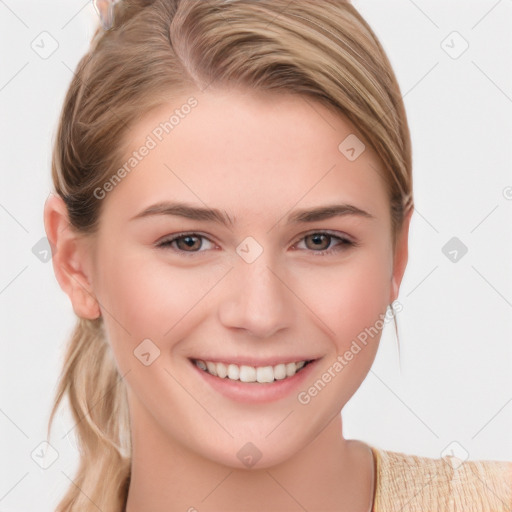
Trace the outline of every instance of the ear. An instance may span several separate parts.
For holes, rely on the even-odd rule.
[[[392,284],[390,296],[390,304],[398,297],[400,285],[405,271],[408,259],[408,243],[409,227],[412,214],[414,210],[412,205],[404,218],[402,226],[400,230],[397,234],[393,267],[392,280]]]
[[[69,222],[67,207],[61,197],[52,193],[45,203],[44,208],[44,223],[46,234],[52,250],[52,262],[55,275],[60,287],[70,298],[75,313],[81,318],[94,319],[99,317],[101,313],[98,302],[94,296],[89,273],[90,265],[90,248],[85,237],[76,232]]]

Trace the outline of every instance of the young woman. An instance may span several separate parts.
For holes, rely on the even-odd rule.
[[[393,70],[375,34],[350,3],[340,0],[180,0],[124,1],[99,7],[105,21],[79,65],[64,103],[54,150],[52,173],[55,190],[45,204],[45,228],[53,250],[53,265],[59,284],[70,298],[78,320],[68,350],[50,423],[63,396],[68,396],[81,450],[80,470],[58,508],[62,511],[335,511],[358,512],[487,510],[504,511],[512,508],[512,462],[463,461],[451,456],[435,459],[387,451],[343,436],[341,411],[368,374],[377,351],[382,327],[392,317],[407,262],[408,230],[413,209],[411,147],[404,106]]]

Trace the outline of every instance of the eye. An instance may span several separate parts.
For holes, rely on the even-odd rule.
[[[157,243],[156,246],[160,248],[165,248],[169,247],[178,252],[187,253],[191,253],[204,252],[198,249],[203,247],[203,242],[200,240],[206,240],[213,245],[206,237],[197,233],[181,233],[181,234],[173,236]],[[176,243],[177,247],[172,245]]]
[[[320,231],[307,234],[301,238],[299,242],[305,241],[306,250],[310,250],[317,255],[323,255],[337,252],[352,246],[357,246],[357,243],[345,237],[338,236],[326,231]],[[189,255],[193,255],[200,252],[205,252],[199,249],[211,249],[214,245],[206,236],[193,232],[191,233],[182,233],[165,238],[161,241],[154,244],[159,248],[170,248],[177,252]],[[205,248],[203,240],[207,242],[207,247]],[[331,245],[335,241],[339,243]]]
[[[299,241],[305,241],[306,249],[310,249],[317,255],[324,255],[334,253],[358,244],[355,242],[345,237],[335,235],[329,232],[320,231],[307,234]],[[332,246],[331,243],[334,241],[339,241],[336,245]],[[312,243],[308,243],[309,240]]]

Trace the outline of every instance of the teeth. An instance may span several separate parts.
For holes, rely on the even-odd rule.
[[[293,375],[305,366],[306,361],[293,362],[285,364],[280,364],[273,366],[255,367],[244,365],[240,366],[233,364],[217,363],[200,360],[195,360],[195,363],[198,367],[212,375],[222,378],[249,383],[251,382],[266,383],[271,383],[275,380],[282,380]]]
[[[279,364],[274,367],[274,378],[277,380],[281,380],[286,378],[286,365],[284,364]]]
[[[211,374],[215,376],[217,376],[217,372],[216,367],[218,366],[214,363],[212,362],[208,362],[206,363],[207,367],[207,371]]]
[[[222,363],[217,363],[216,367],[217,375],[217,376],[221,378],[225,378],[227,376],[228,372],[226,365]]]
[[[197,366],[203,370],[207,370],[207,365],[201,360],[197,360],[196,363]]]
[[[274,371],[272,366],[267,366],[265,367],[258,367],[256,370],[256,380],[260,383],[264,383],[268,382],[269,383],[274,381]]]
[[[228,372],[227,377],[232,380],[239,380],[240,370],[240,369],[237,365],[231,364],[228,367]]]
[[[286,365],[286,373],[287,377],[289,377],[293,376],[296,372],[296,364],[294,363],[289,363],[287,364]]]
[[[256,368],[249,366],[241,366],[240,369],[239,379],[243,382],[255,382],[256,380],[257,372]]]

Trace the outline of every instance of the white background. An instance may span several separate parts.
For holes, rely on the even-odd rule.
[[[364,383],[344,409],[344,436],[360,439],[380,448],[438,458],[454,440],[454,453],[474,459],[512,460],[512,199],[512,1],[358,0],[354,3],[378,35],[394,67],[404,96],[413,141],[415,212],[411,224],[409,261],[399,299],[404,309],[399,313],[400,363],[393,323],[386,325],[375,364]],[[31,250],[44,237],[43,204],[52,189],[50,178],[50,152],[63,99],[78,60],[85,53],[97,19],[91,2],[72,0],[46,2],[5,0],[0,3],[0,90],[2,161],[0,196],[0,220],[4,260],[0,268],[1,360],[0,413],[1,442],[0,511],[52,510],[73,477],[78,455],[72,436],[73,424],[64,409],[59,413],[51,441],[60,456],[47,470],[40,468],[30,454],[46,437],[46,426],[66,343],[76,319],[69,301],[56,282],[50,262],[42,263]],[[56,51],[44,60],[31,48],[46,30],[59,43]],[[449,260],[441,249],[454,236],[469,249],[456,263]],[[457,30],[470,47],[455,60],[443,48],[449,44],[455,53],[463,46],[452,32]]]

